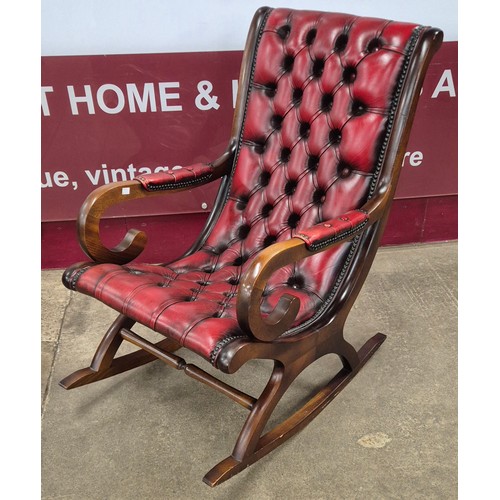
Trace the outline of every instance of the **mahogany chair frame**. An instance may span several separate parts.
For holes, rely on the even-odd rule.
[[[228,374],[234,373],[249,360],[264,359],[274,360],[274,367],[268,383],[259,397],[255,398],[219,380],[200,368],[173,354],[182,346],[167,338],[154,344],[132,332],[134,321],[120,314],[102,340],[89,367],[76,371],[62,380],[59,384],[67,390],[113,376],[158,359],[226,395],[249,411],[232,453],[208,472],[203,479],[209,486],[216,486],[261,458],[302,429],[345,387],[384,341],[385,335],[378,333],[369,339],[358,351],[344,339],[344,325],[372,264],[388,217],[426,70],[435,52],[439,49],[444,34],[437,28],[423,28],[416,41],[415,55],[409,62],[399,104],[392,118],[392,128],[387,144],[376,192],[362,208],[367,214],[367,223],[330,241],[328,245],[315,250],[308,248],[303,240],[295,238],[273,244],[260,252],[239,284],[237,299],[238,322],[244,330],[251,333],[251,341],[247,338],[234,339],[220,354],[216,367]],[[313,329],[294,335],[281,337],[291,326],[298,310],[298,299],[286,294],[266,320],[261,315],[261,300],[267,280],[277,269],[349,240],[355,240],[356,249],[350,266],[343,270],[345,277],[334,302],[329,306],[333,314],[324,314],[322,322],[316,322]],[[139,255],[146,243],[146,234],[136,230],[130,230],[120,244],[110,250],[102,243],[99,232],[100,219],[109,207],[133,199],[162,195],[194,188],[193,183],[184,185],[175,184],[171,190],[146,191],[137,179],[103,186],[92,192],[83,204],[77,223],[80,244],[88,256],[97,262],[127,263]],[[220,214],[231,179],[236,150],[243,123],[246,93],[251,77],[251,63],[259,26],[267,9],[262,7],[254,16],[247,41],[240,76],[240,82],[229,145],[220,158],[213,163],[213,172],[195,182],[201,185],[221,178],[221,183],[214,207],[199,238],[185,255],[190,255],[200,248]],[[336,353],[340,358],[344,367],[301,408],[279,425],[262,436],[265,426],[275,407],[297,376],[316,360],[329,353]],[[137,351],[115,358],[116,354],[124,339],[138,347]]]

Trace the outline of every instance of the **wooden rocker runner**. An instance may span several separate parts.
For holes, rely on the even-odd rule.
[[[382,343],[386,336],[377,333],[358,351],[343,338],[344,324],[370,268],[386,224],[425,73],[442,40],[442,31],[413,24],[341,14],[266,8],[258,9],[252,22],[244,54],[231,135],[226,151],[215,162],[194,164],[175,171],[140,176],[131,181],[110,184],[97,189],[86,199],[78,218],[80,244],[92,261],[73,265],[64,272],[63,283],[69,288],[94,297],[121,313],[102,340],[89,367],[75,372],[60,382],[67,390],[106,378],[158,359],[224,394],[250,411],[231,455],[208,472],[203,480],[211,486],[217,485],[264,456],[307,425],[344,388]],[[145,248],[146,234],[131,229],[117,248],[107,249],[99,237],[99,222],[107,208],[123,201],[189,190],[217,179],[221,182],[215,205],[199,238],[182,258],[166,264],[129,263]],[[313,362],[328,353],[338,354],[344,367],[298,411],[266,434],[261,435],[276,405],[299,374]],[[223,382],[173,353],[185,347],[229,375],[252,359],[274,359],[274,369],[261,395],[255,398]],[[131,328],[139,322],[166,337],[155,345],[136,334]],[[137,351],[118,357],[114,357],[123,340],[138,346]]]

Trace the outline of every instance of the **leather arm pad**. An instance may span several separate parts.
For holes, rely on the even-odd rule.
[[[208,163],[197,163],[192,165],[173,170],[142,175],[136,177],[135,180],[138,180],[147,191],[157,191],[162,190],[177,189],[181,187],[190,187],[205,183],[210,180],[214,173],[212,164]]]
[[[352,210],[336,218],[331,219],[296,233],[295,237],[304,241],[308,250],[316,251],[346,237],[350,234],[356,232],[367,224],[369,219],[367,211],[362,210]]]

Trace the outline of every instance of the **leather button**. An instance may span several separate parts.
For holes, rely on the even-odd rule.
[[[277,115],[273,115],[271,119],[271,125],[274,129],[278,130],[281,129],[282,123],[284,118],[282,116],[275,114]]]
[[[218,256],[224,253],[225,250],[227,250],[227,246],[224,244],[222,244],[218,246],[213,248],[212,251],[213,254]]]
[[[331,94],[323,94],[321,100],[320,107],[323,112],[328,112],[332,109],[333,103],[333,95]]]
[[[317,32],[316,28],[313,28],[307,33],[305,41],[307,45],[311,45],[314,41],[316,37],[317,33]]]
[[[248,203],[249,199],[249,197],[245,195],[242,196],[241,195],[237,202],[236,207],[236,208],[240,210],[244,210],[246,207]]]
[[[297,182],[294,180],[290,180],[286,183],[285,188],[285,193],[287,196],[291,196],[295,191],[297,187]]]
[[[319,78],[323,73],[325,63],[324,60],[320,59],[316,59],[313,63],[312,70],[312,74],[315,78]]]
[[[263,208],[261,214],[262,218],[266,218],[269,217],[270,214],[273,209],[273,205],[271,204],[265,204]]]
[[[340,129],[332,129],[329,134],[329,139],[331,144],[337,145],[339,144],[341,140],[342,134]]]
[[[314,155],[310,155],[308,158],[307,165],[308,170],[312,171],[316,171],[318,168],[320,159],[319,156]]]
[[[283,163],[287,163],[289,160],[291,155],[291,151],[289,148],[285,147],[281,149],[280,155],[280,159]]]
[[[270,98],[272,98],[276,95],[277,89],[277,84],[275,83],[269,83],[264,86],[265,91],[265,95]]]
[[[291,72],[293,68],[294,62],[294,57],[291,55],[289,54],[285,56],[282,63],[283,70],[286,72]]]
[[[360,101],[358,100],[354,100],[352,104],[351,111],[351,113],[355,116],[359,116],[365,113],[367,109],[366,105]]]
[[[249,225],[245,224],[245,225],[240,226],[237,233],[239,239],[245,239],[248,235],[250,231],[251,227]]]
[[[299,222],[301,217],[300,214],[294,213],[292,213],[288,218],[287,223],[289,227],[293,229],[296,228]]]
[[[287,281],[287,285],[295,289],[300,289],[304,287],[305,281],[303,277],[304,276],[296,275],[295,276],[291,276]]]
[[[260,174],[259,179],[259,184],[263,187],[267,186],[269,183],[271,176],[271,175],[268,171],[264,171]]]
[[[284,25],[279,28],[276,31],[279,37],[283,40],[284,40],[289,36],[291,29],[292,28],[288,25]]]
[[[357,75],[357,71],[355,67],[351,66],[349,66],[344,69],[343,74],[343,81],[346,83],[351,83],[355,81]]]
[[[344,51],[347,45],[348,41],[348,34],[344,33],[340,35],[339,36],[336,40],[334,48],[335,52],[340,52]]]
[[[266,247],[276,242],[276,236],[274,235],[267,235],[263,242],[263,246]]]
[[[317,205],[322,204],[324,203],[326,199],[326,195],[325,191],[321,189],[318,189],[314,192],[313,197],[313,203]]]
[[[310,133],[310,124],[306,122],[301,122],[299,128],[299,133],[300,137],[304,139],[308,137]]]
[[[256,140],[258,141],[254,141],[254,148],[256,153],[258,154],[262,154],[265,152],[266,144],[265,140]]]
[[[378,38],[373,38],[369,43],[367,47],[367,52],[372,53],[376,52],[381,49],[383,44],[381,39],[377,37]]]
[[[248,259],[248,257],[244,255],[240,255],[233,261],[233,265],[237,266],[238,267],[244,264]]]
[[[294,103],[296,105],[300,103],[302,99],[303,95],[303,90],[299,88],[294,88],[292,94],[292,99]]]
[[[351,174],[352,170],[352,168],[348,165],[342,162],[341,162],[338,167],[338,173],[341,178],[345,178],[349,176]]]
[[[234,286],[239,284],[239,278],[235,277],[231,277],[228,281],[227,280],[228,284],[229,284]]]

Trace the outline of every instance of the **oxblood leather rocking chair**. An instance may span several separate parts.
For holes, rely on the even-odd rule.
[[[342,14],[262,8],[254,16],[245,49],[232,131],[227,150],[214,163],[196,164],[171,173],[152,174],[98,188],[85,201],[78,220],[80,243],[93,262],[79,263],[65,270],[63,281],[68,288],[93,296],[121,313],[99,345],[91,365],[66,377],[60,384],[68,389],[91,383],[159,359],[223,393],[250,411],[231,455],[209,471],[203,480],[213,487],[249,466],[304,427],[343,389],[386,338],[376,333],[358,352],[343,337],[343,326],[373,261],[388,215],[425,72],[443,37],[440,30],[411,24]],[[109,250],[100,242],[99,219],[109,206],[127,200],[186,190],[222,178],[215,206],[199,239],[180,260],[163,265],[127,264],[143,250],[147,236],[132,229],[119,246]],[[329,352],[339,355],[344,368],[297,412],[261,437],[273,409],[294,380],[310,364]],[[274,359],[274,370],[262,394],[257,399],[224,383],[172,353],[184,346],[223,372],[232,374],[250,359]],[[130,330],[137,321],[166,337],[155,345]],[[123,339],[139,347],[138,351],[114,358]]]

